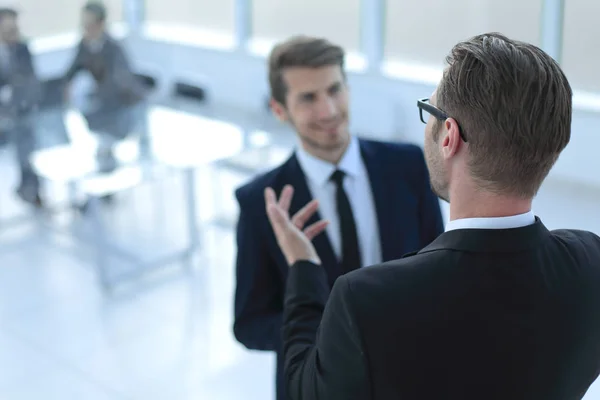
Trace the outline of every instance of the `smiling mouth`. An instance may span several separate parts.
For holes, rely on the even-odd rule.
[[[317,124],[318,129],[330,132],[335,131],[342,125],[342,121],[341,120],[337,120],[334,122],[330,122],[322,124]]]

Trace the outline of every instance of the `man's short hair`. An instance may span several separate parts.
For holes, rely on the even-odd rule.
[[[295,67],[300,67],[317,68],[335,65],[339,65],[344,74],[344,60],[345,54],[343,49],[325,39],[306,36],[295,36],[275,46],[270,55],[269,60],[269,81],[271,93],[271,97],[278,102],[285,105],[285,101],[287,89],[283,76],[284,69]]]
[[[84,7],[84,11],[89,13],[95,16],[98,22],[104,22],[107,17],[107,13],[106,8],[102,2],[96,1],[88,1]]]
[[[18,17],[18,13],[16,9],[5,7],[0,7],[0,20],[4,19],[6,17],[16,18]]]
[[[470,171],[477,184],[484,190],[527,198],[535,196],[545,178],[570,139],[572,112],[572,90],[565,75],[556,61],[538,47],[530,44],[510,39],[498,33],[489,33],[476,36],[455,46],[447,57],[447,67],[437,91],[437,105],[458,122],[468,142]]]

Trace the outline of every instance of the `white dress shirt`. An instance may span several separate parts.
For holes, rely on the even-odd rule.
[[[341,250],[342,245],[339,220],[336,203],[336,184],[329,180],[335,170],[340,169],[346,174],[343,185],[350,202],[357,229],[357,233],[361,255],[361,266],[367,266],[381,263],[381,248],[377,218],[372,191],[367,171],[361,156],[358,139],[352,138],[348,148],[337,166],[312,156],[299,146],[296,153],[300,165],[307,179],[308,186],[313,198],[319,200],[319,212],[322,218],[330,221],[325,233],[327,234],[337,258],[341,259]]]
[[[459,229],[506,229],[517,228],[533,224],[535,221],[535,214],[530,210],[529,212],[512,216],[502,217],[480,218],[471,218],[459,219],[448,222],[445,230],[448,231]]]
[[[89,51],[94,54],[98,53],[102,50],[104,46],[106,41],[106,38],[103,34],[103,36],[97,39],[89,40],[84,42],[84,44]]]

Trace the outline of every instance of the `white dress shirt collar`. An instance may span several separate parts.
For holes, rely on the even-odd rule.
[[[502,217],[480,218],[471,218],[459,219],[448,222],[445,230],[448,231],[459,229],[507,229],[523,227],[535,223],[535,216],[532,210],[529,212],[512,216]]]
[[[101,52],[105,44],[107,39],[106,35],[102,35],[99,39],[89,40],[85,42],[84,41],[85,45],[90,52],[95,54]]]
[[[331,176],[336,169],[340,169],[348,176],[355,179],[361,172],[361,163],[360,146],[357,138],[352,137],[348,146],[338,165],[333,164],[318,158],[308,153],[299,145],[296,152],[299,163],[307,178],[320,187],[324,186],[328,181]]]
[[[338,168],[348,175],[342,184],[349,200],[355,221],[360,249],[362,266],[375,265],[382,262],[382,256],[381,241],[375,203],[367,169],[360,150],[360,139],[352,137],[349,144],[337,166],[312,156],[300,147],[296,151],[296,156],[300,167],[304,173],[307,186],[312,197],[319,201],[319,217],[330,222],[325,231],[332,249],[338,260],[342,258],[342,238],[340,228],[340,221],[337,206],[337,185],[330,180],[331,174]]]

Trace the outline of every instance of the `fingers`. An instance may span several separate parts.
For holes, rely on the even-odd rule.
[[[291,185],[287,185],[283,188],[279,201],[279,205],[283,211],[287,213],[289,210],[294,191],[293,187]]]
[[[292,219],[292,223],[299,229],[303,229],[304,226],[307,222],[314,214],[317,210],[319,205],[316,199],[310,202],[306,205],[294,215]]]
[[[267,212],[268,218],[278,240],[281,240],[289,229],[289,220],[286,215],[277,204],[270,204],[267,208]]]
[[[264,193],[265,197],[265,204],[267,209],[267,211],[269,206],[273,204],[277,204],[276,196],[274,191],[272,188],[268,187],[269,188],[266,188]]]
[[[308,240],[311,240],[315,237],[322,233],[326,228],[330,221],[322,220],[312,224],[303,231]]]
[[[287,184],[283,190],[278,202],[276,194],[271,187],[265,189],[265,200],[268,217],[271,224],[277,235],[285,234],[286,230],[290,228],[290,222],[300,230],[302,230],[307,222],[315,213],[318,209],[319,205],[317,199],[313,200],[307,204],[293,216],[291,222],[289,219],[288,212],[293,194],[293,187]],[[307,228],[304,232],[310,240],[319,234],[324,230],[328,223],[327,221],[320,221]]]
[[[286,217],[285,213],[282,211],[280,207],[275,204],[275,205],[271,204],[273,205],[269,205],[267,209],[267,213],[272,224],[274,224],[280,227],[285,227],[289,221]]]
[[[287,211],[285,211],[281,208],[279,203],[277,202],[276,195],[273,189],[269,187],[264,190],[265,197],[266,209],[269,221],[272,227],[275,232],[276,236],[280,238],[285,232],[288,227],[289,221]]]

